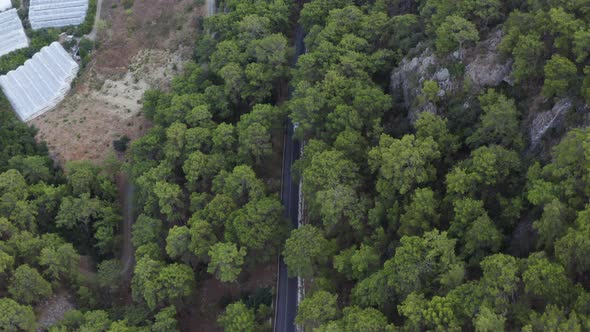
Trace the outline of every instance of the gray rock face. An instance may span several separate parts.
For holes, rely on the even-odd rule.
[[[392,72],[391,81],[391,90],[395,98],[403,104],[408,110],[408,114],[409,120],[413,123],[416,121],[419,114],[425,111],[437,114],[437,107],[432,103],[427,103],[421,106],[418,102],[418,97],[420,96],[424,82],[428,80],[433,80],[437,82],[440,88],[438,96],[443,97],[453,88],[448,69],[440,66],[436,57],[430,49],[425,49],[420,56],[410,59],[406,58],[402,60],[399,67]]]
[[[559,126],[568,110],[569,111],[572,106],[572,102],[569,98],[565,98],[558,101],[550,110],[539,113],[534,117],[530,127],[530,133],[531,147],[534,148],[540,141],[546,132],[550,129]]]
[[[450,74],[447,68],[443,68],[437,72],[436,73],[434,76],[434,78],[436,81],[443,82],[449,79],[450,78]]]
[[[418,56],[411,58],[404,58],[399,65],[391,74],[391,91],[394,97],[399,102],[408,110],[408,117],[411,123],[414,123],[420,113],[424,111],[438,113],[437,106],[433,104],[420,105],[418,101],[425,81],[430,80],[436,81],[440,88],[438,96],[443,100],[462,90],[465,79],[469,80],[475,91],[497,86],[510,78],[512,59],[505,59],[499,54],[498,46],[502,39],[502,30],[498,30],[490,34],[489,38],[479,43],[474,48],[468,49],[464,52],[466,55],[463,61],[465,65],[465,76],[452,77],[449,69],[443,64],[449,61],[459,61],[451,58],[447,59],[439,59],[430,49],[426,49]]]
[[[426,49],[421,55],[412,59],[404,58],[400,64],[400,66],[393,71],[391,77],[391,90],[395,96],[403,100],[404,105],[407,109],[412,105],[421,90],[422,84],[430,75],[427,78],[427,73],[430,67],[436,66],[436,62],[435,57],[429,49]]]
[[[467,64],[465,74],[471,81],[475,89],[482,89],[488,87],[493,87],[497,86],[504,81],[509,81],[509,76],[511,72],[512,63],[512,59],[504,59],[500,53],[498,47],[502,39],[502,31],[499,30],[494,33],[486,40],[477,45],[475,52],[476,56]]]

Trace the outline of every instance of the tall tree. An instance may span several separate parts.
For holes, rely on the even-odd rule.
[[[286,240],[283,252],[284,260],[288,268],[288,272],[290,276],[298,276],[306,278],[311,278],[327,263],[330,258],[331,244],[324,237],[319,229],[311,225],[307,224],[300,227],[292,231],[290,237]]]
[[[25,264],[20,266],[15,270],[8,288],[10,294],[21,303],[26,304],[34,304],[44,300],[52,294],[51,284],[44,279],[38,272],[37,270]]]
[[[246,247],[248,251],[256,253],[257,260],[263,261],[267,261],[274,257],[278,251],[280,244],[284,241],[287,231],[287,224],[283,217],[283,208],[277,197],[266,197],[259,200],[247,203],[243,208],[234,213],[226,230],[226,234],[231,238],[237,239],[237,244],[242,247]]]
[[[481,122],[476,130],[471,136],[467,138],[467,143],[472,146],[476,147],[484,145],[496,144],[508,148],[513,148],[519,151],[523,146],[523,141],[520,133],[519,116],[514,101],[490,89],[483,95],[478,98],[483,112],[481,118]]]
[[[192,257],[191,252],[189,248],[191,240],[191,235],[188,226],[173,226],[169,231],[166,240],[166,246],[165,248],[167,255],[173,259],[178,259],[185,263],[189,263]]]
[[[562,56],[556,54],[548,61],[544,68],[545,74],[545,79],[543,87],[543,95],[550,97],[556,96],[560,97],[568,93],[568,88],[572,86],[572,77],[576,77],[577,69],[575,64],[568,59]]]
[[[418,139],[413,135],[406,135],[400,139],[395,139],[386,135],[382,135],[379,141],[379,146],[373,149],[369,153],[369,164],[372,170],[378,173],[377,190],[385,199],[390,200],[395,197],[396,192],[402,195],[412,191],[417,186],[436,179],[436,170],[432,164],[432,162],[440,158],[440,153],[437,144],[431,136],[423,139]]]
[[[475,42],[479,40],[479,34],[474,24],[462,17],[458,16],[448,16],[436,31],[436,47],[438,52],[445,54],[457,50],[459,51],[459,58],[462,59],[463,55],[463,46],[469,42]]]
[[[575,228],[571,227],[567,230],[566,234],[555,242],[555,255],[557,259],[566,269],[569,273],[581,275],[589,271],[590,271],[590,212],[587,208],[586,210],[579,212]]]
[[[4,331],[34,331],[36,327],[36,319],[31,307],[27,305],[21,305],[9,298],[0,298],[0,312],[3,312],[0,316],[0,329]]]
[[[326,322],[337,318],[339,312],[337,304],[337,300],[338,296],[325,291],[318,291],[305,297],[299,305],[297,315],[295,320],[297,324],[309,330],[313,329]]]
[[[399,236],[409,235],[419,235],[431,229],[437,225],[440,215],[438,212],[439,203],[435,196],[435,193],[429,188],[417,188],[412,195],[410,204],[405,209],[405,213],[401,216],[398,231]]]
[[[218,318],[218,323],[225,331],[230,332],[254,332],[256,328],[255,316],[253,310],[249,309],[244,303],[240,301],[228,305],[225,310],[223,314]]]
[[[202,262],[207,262],[209,258],[208,253],[212,245],[213,245],[217,242],[217,238],[211,225],[207,222],[201,219],[191,218],[189,231],[191,239],[190,238],[189,249],[198,260]]]
[[[209,250],[210,262],[209,261],[207,272],[214,274],[219,281],[226,282],[235,282],[242,270],[242,266],[244,262],[244,258],[246,255],[246,248],[242,247],[239,250],[236,244],[229,242],[224,243],[220,242],[213,245]]]

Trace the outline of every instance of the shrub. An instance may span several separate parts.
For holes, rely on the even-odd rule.
[[[123,152],[127,150],[128,144],[130,140],[129,137],[126,136],[126,135],[118,139],[113,141],[113,146],[115,150],[119,152]]]

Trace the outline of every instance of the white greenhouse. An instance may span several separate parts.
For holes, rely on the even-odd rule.
[[[79,66],[57,41],[48,46],[43,48],[22,66],[4,76],[0,76],[0,86],[19,117],[23,121],[28,121],[55,107],[58,103],[62,101],[69,90],[72,82],[77,74]]]
[[[4,11],[13,7],[12,6],[11,0],[0,0],[0,12]]]
[[[29,19],[32,29],[36,30],[39,29],[53,27],[62,27],[74,25],[79,25],[84,22],[88,8],[88,0],[31,0],[29,8]]]
[[[15,8],[0,13],[0,56],[4,55],[18,49],[23,48],[28,46],[28,40],[25,33],[20,19]]]

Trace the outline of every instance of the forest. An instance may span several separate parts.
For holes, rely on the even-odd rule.
[[[113,156],[100,165],[78,160],[56,168],[44,144],[35,142],[35,130],[16,120],[5,100],[0,101],[0,324],[0,331],[33,331],[37,327],[35,306],[54,293],[65,290],[74,296],[76,307],[48,331],[184,331],[183,319],[190,315],[205,281],[215,277],[220,283],[244,285],[258,267],[276,265],[278,254],[283,256],[290,275],[304,278],[306,293],[297,310],[296,323],[307,331],[331,332],[434,331],[590,331],[590,129],[586,129],[590,99],[590,3],[586,0],[313,0],[300,4],[285,0],[225,0],[217,4],[224,11],[201,21],[192,60],[172,82],[170,90],[149,90],[143,97],[143,113],[154,125],[144,136],[130,143],[123,165]],[[207,305],[218,308],[217,327],[228,332],[271,331],[273,290],[264,288]],[[297,125],[296,136],[304,146],[302,157],[294,165],[294,175],[300,182],[305,205],[304,226],[291,230],[280,201],[282,140],[288,118]],[[136,187],[136,218],[132,231],[135,265],[129,281],[118,257],[121,247],[121,208],[116,179],[124,171]],[[499,34],[497,57],[510,63],[509,79],[479,87],[467,73],[483,42]],[[535,115],[564,101],[574,105],[559,126],[549,130],[536,146],[529,132]],[[427,59],[432,64],[404,82],[419,89],[414,99],[397,89],[392,74],[415,59]],[[305,32],[305,52],[293,67],[295,28],[299,24]],[[95,278],[81,273],[78,262],[86,256],[97,262]]]

